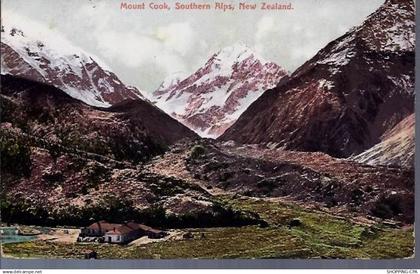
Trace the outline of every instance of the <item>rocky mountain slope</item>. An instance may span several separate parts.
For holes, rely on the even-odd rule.
[[[403,120],[388,132],[384,134],[382,141],[366,151],[356,156],[352,157],[353,160],[372,165],[383,165],[402,166],[408,168],[414,168],[415,152],[415,114],[412,114]]]
[[[2,110],[2,125],[17,129],[27,136],[69,149],[76,149],[97,154],[119,160],[126,160],[134,163],[143,161],[152,156],[163,152],[167,146],[183,138],[195,138],[196,134],[151,104],[140,99],[124,101],[109,108],[100,108],[92,107],[72,98],[61,90],[48,85],[7,75],[1,77],[2,83],[1,96]]]
[[[374,222],[389,219],[410,224],[414,218],[414,177],[412,171],[397,167],[378,167],[362,164],[349,160],[337,159],[322,153],[297,152],[263,148],[259,146],[239,145],[232,142],[221,143],[214,140],[200,140],[189,130],[161,111],[141,100],[125,102],[109,108],[99,108],[88,106],[53,87],[10,76],[2,76],[1,114],[2,118],[0,139],[2,170],[2,216],[5,220],[32,224],[53,225],[59,224],[84,225],[93,220],[106,219],[120,222],[126,220],[126,216],[153,225],[163,227],[237,226],[253,224],[267,225],[258,216],[245,211],[234,210],[222,202],[221,197],[233,194],[238,200],[241,196],[256,199],[284,199],[289,202],[326,210],[338,216],[351,216],[355,218],[371,218]]]
[[[9,74],[52,85],[64,91],[71,96],[93,106],[97,106],[106,107],[122,101],[126,99],[134,99],[143,98],[142,94],[136,88],[127,86],[104,64],[96,57],[74,46],[68,41],[61,37],[53,35],[47,38],[49,40],[41,41],[34,37],[32,33],[27,33],[16,27],[1,26],[1,74]]]
[[[414,219],[414,175],[412,171],[397,167],[376,167],[362,164],[346,159],[337,159],[320,152],[307,152],[285,151],[281,149],[269,149],[253,145],[242,145],[231,142],[220,143],[213,140],[196,140],[194,145],[189,142],[180,142],[174,145],[170,151],[146,164],[145,168],[150,172],[164,176],[179,178],[207,190],[214,195],[233,195],[240,200],[240,196],[271,201],[284,201],[290,203],[298,203],[306,207],[321,208],[337,216],[356,216],[367,218],[392,219],[407,223],[412,223]]]
[[[171,144],[185,138],[193,139],[197,138],[196,134],[154,106],[140,99],[123,102],[109,108],[98,108],[89,106],[69,96],[58,88],[8,75],[2,76],[0,141],[1,153],[2,193],[1,197],[2,217],[4,221],[13,221],[22,223],[50,225],[62,224],[77,225],[86,225],[92,220],[104,219],[122,222],[128,217],[159,226],[208,226],[254,224],[259,222],[257,216],[250,216],[221,205],[206,191],[196,186],[187,184],[181,179],[163,176],[149,172],[143,168],[143,162],[166,151]]]
[[[243,143],[252,143],[267,144],[271,147],[278,147],[306,151],[321,151],[334,156],[345,157],[362,152],[381,141],[382,136],[414,111],[414,83],[415,13],[414,2],[410,0],[387,0],[382,6],[365,20],[363,24],[352,29],[344,35],[330,43],[312,58],[295,71],[287,81],[281,81],[277,87],[266,92],[243,113],[235,124],[220,137],[221,140],[233,140]]]
[[[204,66],[191,75],[181,80],[178,74],[165,80],[162,84],[153,94],[150,100],[156,102],[156,105],[175,118],[204,137],[216,137],[223,133],[238,118],[241,113],[267,89],[273,87],[287,74],[285,70],[274,63],[265,61],[259,57],[249,48],[240,44],[223,49],[209,59]]]

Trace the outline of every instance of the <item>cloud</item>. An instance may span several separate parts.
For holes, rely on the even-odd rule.
[[[156,38],[160,40],[164,45],[166,49],[172,50],[184,56],[193,48],[195,40],[195,34],[189,22],[183,22],[181,23],[172,23],[165,26],[161,26],[157,27],[156,34],[155,33]]]
[[[275,26],[275,23],[273,17],[270,17],[266,16],[259,20],[259,22],[257,23],[256,40],[258,41],[262,39],[267,35],[274,30]]]
[[[8,9],[2,10],[1,24],[7,29],[15,28],[19,30],[23,31],[25,37],[35,40],[46,42],[53,48],[60,48],[63,50],[69,49],[72,50],[73,48],[68,45],[68,41],[63,34],[58,31],[53,25],[49,24],[42,23],[31,19],[26,16],[17,13]]]
[[[9,9],[4,9],[2,14],[1,23],[5,28],[6,32],[14,28],[22,31],[25,38],[29,40],[23,39],[19,41],[22,43],[28,43],[28,41],[38,41],[44,43],[51,50],[50,54],[58,54],[58,56],[67,56],[76,54],[91,57],[105,69],[110,70],[109,66],[100,58],[93,53],[89,53],[69,40],[54,24],[38,21],[17,13]]]
[[[265,16],[259,20],[257,24],[257,28],[255,34],[255,49],[258,54],[262,56],[264,56],[267,51],[267,40],[270,40],[270,33],[272,37],[273,32],[275,32],[275,21],[273,17]]]
[[[212,11],[172,11],[167,12],[146,10],[120,11],[120,0],[82,0],[62,1],[40,0],[33,1],[21,0],[2,0],[2,15],[6,14],[5,7],[25,16],[36,20],[65,34],[69,40],[104,59],[123,81],[143,89],[154,90],[168,74],[180,71],[192,73],[206,62],[209,57],[222,48],[238,42],[243,42],[256,50],[258,54],[268,60],[273,61],[291,71],[295,69],[329,42],[343,34],[351,27],[358,24],[379,6],[385,0],[356,0],[352,1],[342,0],[291,0],[295,9],[289,12],[267,11],[246,12],[237,10],[227,13]],[[35,36],[37,28],[33,27]]]
[[[90,5],[85,5],[80,8],[78,19],[85,22],[90,31],[90,41],[95,44],[100,55],[105,57],[110,60],[115,67],[126,67],[126,69],[141,71],[151,76],[155,75],[164,76],[179,71],[186,71],[188,66],[186,57],[193,51],[197,40],[195,30],[189,22],[173,22],[156,24],[152,24],[143,20],[137,20],[133,22],[132,14],[124,15],[117,9],[112,9],[109,2],[102,2],[97,4],[94,10]],[[150,71],[154,72],[150,75]]]
[[[185,70],[185,65],[182,56],[186,54],[189,48],[189,46],[169,36],[164,38],[162,33],[154,35],[140,35],[133,32],[118,32],[110,30],[104,35],[96,35],[96,40],[97,46],[102,55],[107,56],[115,62],[122,63],[127,66],[133,68],[146,65],[151,66],[157,66],[169,73],[181,70]]]

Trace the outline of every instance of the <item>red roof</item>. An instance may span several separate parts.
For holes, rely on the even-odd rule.
[[[146,232],[158,233],[162,232],[162,231],[154,229],[148,226],[142,224],[138,224],[134,222],[129,222],[125,224],[117,224],[109,223],[105,221],[100,221],[90,225],[88,228],[105,232],[108,234],[118,235],[127,234],[133,231],[138,230],[142,230]]]
[[[104,231],[108,231],[116,229],[121,224],[117,224],[109,223],[105,221],[101,221],[94,223],[89,226],[88,228],[96,230]]]
[[[110,234],[127,234],[133,231],[139,230],[137,229],[139,228],[131,227],[127,226],[126,224],[123,224],[121,225],[117,228],[115,229],[117,230],[108,232]]]

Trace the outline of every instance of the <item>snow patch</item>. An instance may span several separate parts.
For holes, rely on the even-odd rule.
[[[115,93],[117,88],[120,90],[128,90],[111,71],[107,65],[97,57],[84,51],[73,45],[63,36],[55,31],[50,30],[36,23],[32,26],[27,27],[26,31],[22,31],[21,23],[8,16],[7,24],[3,26],[2,38],[1,42],[11,48],[2,53],[2,74],[7,74],[18,75],[53,85],[75,98],[93,106],[109,107],[111,104],[102,95]],[[9,65],[3,60],[4,55],[11,54],[10,49],[16,53],[23,60],[8,61]],[[143,98],[136,92],[131,92],[140,98]],[[102,73],[107,76],[102,76],[96,73]]]
[[[334,82],[326,80],[327,79],[322,79],[318,81],[319,85],[319,88],[326,88],[327,90],[331,90],[334,86]]]

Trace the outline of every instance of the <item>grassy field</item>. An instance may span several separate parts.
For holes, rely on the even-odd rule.
[[[163,259],[178,258],[366,258],[378,259],[393,258],[402,258],[412,256],[414,244],[413,228],[404,228],[394,229],[379,225],[371,226],[355,225],[341,218],[336,218],[327,214],[282,203],[248,199],[233,199],[222,196],[220,199],[236,208],[257,213],[269,223],[268,227],[251,226],[236,228],[223,228],[189,229],[193,234],[195,238],[151,243],[141,246],[124,246],[101,244],[66,244],[41,241],[10,244],[3,244],[3,251],[6,255],[15,257],[60,258],[83,258],[83,250],[92,249],[98,253],[99,258],[107,259],[114,258],[159,258]],[[299,219],[301,223],[299,226],[288,228],[291,219]]]

